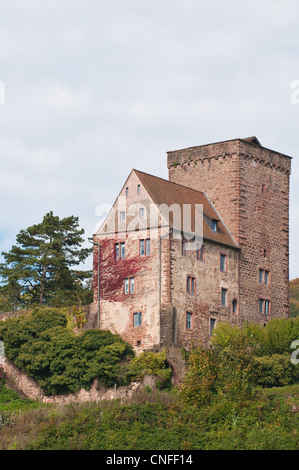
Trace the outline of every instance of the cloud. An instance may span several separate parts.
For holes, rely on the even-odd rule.
[[[112,204],[132,167],[167,178],[166,151],[231,138],[256,135],[266,147],[294,156],[299,152],[298,131],[299,106],[291,103],[291,82],[299,79],[298,60],[298,40],[299,4],[294,0],[254,0],[248,3],[234,1],[162,0],[149,2],[114,0],[55,0],[44,2],[36,0],[3,0],[1,4],[0,39],[1,80],[5,83],[5,105],[0,105],[0,169],[1,225],[0,250],[9,248],[17,231],[39,221],[48,210],[54,210],[59,216],[78,215],[89,237],[97,223],[96,210],[99,204]],[[291,222],[291,277],[299,277],[296,248],[297,227]],[[299,201],[298,184],[291,184],[291,219],[296,219]],[[298,164],[294,157],[292,181],[298,181]]]

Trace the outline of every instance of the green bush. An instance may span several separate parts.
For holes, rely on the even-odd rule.
[[[134,356],[133,347],[123,341],[119,335],[114,335],[110,331],[96,330],[90,330],[78,335],[68,328],[66,315],[58,309],[35,309],[31,314],[7,320],[0,328],[0,339],[4,342],[6,355],[16,366],[23,370],[39,384],[48,395],[74,393],[82,388],[89,389],[94,379],[97,378],[108,387],[115,384],[122,385],[125,379],[126,361]]]
[[[171,387],[171,379],[172,369],[167,365],[166,360],[166,350],[159,353],[148,352],[146,351],[132,359],[128,365],[126,373],[126,378],[128,382],[134,379],[140,379],[146,375],[152,375],[157,377],[157,388],[161,390],[163,389],[167,389]]]
[[[299,366],[291,363],[290,356],[289,352],[282,354],[277,354],[259,357],[256,357],[254,361],[254,366],[256,378],[256,383],[263,387],[277,387],[289,385],[294,384],[299,382]]]

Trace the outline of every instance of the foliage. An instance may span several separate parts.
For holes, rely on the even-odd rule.
[[[299,316],[299,278],[290,281],[289,295],[290,293],[290,317],[295,317]]]
[[[181,387],[181,396],[186,403],[192,404],[203,405],[209,403],[214,392],[217,376],[218,367],[214,356],[211,351],[204,349],[199,346],[199,347],[193,349],[189,357],[188,368],[186,375]]]
[[[52,450],[179,450],[297,450],[299,446],[298,425],[298,414],[292,412],[290,399],[298,393],[298,388],[283,388],[257,392],[241,406],[236,400],[230,400],[219,397],[210,404],[200,408],[191,407],[180,400],[178,395],[167,392],[154,393],[136,397],[128,403],[120,404],[117,400],[109,402],[65,405],[44,407],[34,413],[30,411],[23,414],[21,420],[17,416],[13,426],[2,430],[0,437],[0,449]]]
[[[197,406],[202,406],[210,403],[222,397],[226,399],[232,399],[241,404],[250,397],[253,389],[253,350],[251,347],[251,341],[245,337],[237,338],[233,336],[228,344],[220,349],[209,350],[198,346],[192,350],[189,358],[187,371],[181,389],[181,394],[184,401]]]
[[[153,375],[157,377],[157,385],[159,389],[169,388],[171,385],[170,379],[172,370],[166,363],[166,352],[165,350],[159,353],[148,352],[144,352],[132,359],[128,365],[126,376],[129,381],[142,378],[145,375]]]
[[[9,303],[17,308],[35,304],[45,304],[49,305],[53,302],[57,307],[69,301],[74,302],[74,296],[78,300],[82,294],[86,297],[86,288],[84,284],[85,280],[91,277],[91,273],[73,270],[72,267],[79,264],[85,260],[92,249],[80,248],[84,240],[82,236],[85,230],[79,229],[78,218],[73,216],[60,219],[50,211],[44,217],[42,222],[19,232],[16,237],[16,243],[9,252],[2,252],[5,262],[0,265],[0,275],[2,279],[1,294],[4,299],[9,299]]]
[[[98,330],[89,330],[77,335],[67,327],[67,319],[62,310],[49,308],[36,308],[31,314],[9,319],[0,328],[0,337],[4,344],[7,358],[36,381],[44,390],[46,394],[62,394],[75,392],[82,388],[89,389],[94,379],[98,378],[103,384],[110,386],[115,383],[122,384],[124,380],[126,361],[134,355],[132,347],[123,341],[119,335],[113,335],[110,331]]]
[[[256,378],[256,383],[264,387],[278,387],[298,383],[299,381],[299,369],[298,365],[292,364],[290,360],[290,356],[287,352],[282,354],[276,354],[265,356],[255,358],[254,366]]]
[[[269,321],[264,328],[261,324],[245,322],[241,327],[237,326],[233,326],[227,323],[220,323],[213,332],[212,343],[217,349],[223,349],[234,340],[241,341],[245,339],[248,341],[248,345],[253,351],[255,355],[260,356],[272,354],[280,354],[291,351],[291,345],[293,341],[299,339],[299,318],[277,318]]]

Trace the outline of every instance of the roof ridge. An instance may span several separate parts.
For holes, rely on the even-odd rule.
[[[163,181],[170,184],[177,186],[182,187],[191,191],[196,191],[194,192],[200,193],[205,195],[205,192],[202,190],[197,190],[188,186],[173,182],[164,178],[159,177],[142,171],[141,170],[133,169],[132,171],[146,175]]]

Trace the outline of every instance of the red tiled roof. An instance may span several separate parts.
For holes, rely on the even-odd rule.
[[[199,204],[203,206],[203,212],[204,216],[203,223],[203,238],[219,243],[237,248],[238,248],[238,244],[234,240],[230,233],[224,224],[216,210],[204,192],[195,190],[187,187],[137,170],[133,170],[140,180],[140,181],[149,194],[155,204],[159,205],[165,204],[169,207],[173,204],[178,204],[181,209],[181,214],[183,214],[183,204],[189,204],[194,207],[195,204]],[[217,220],[217,232],[213,232],[206,219]],[[191,226],[193,232],[194,230],[194,220],[191,220]],[[170,225],[172,222],[170,213],[170,215]]]

